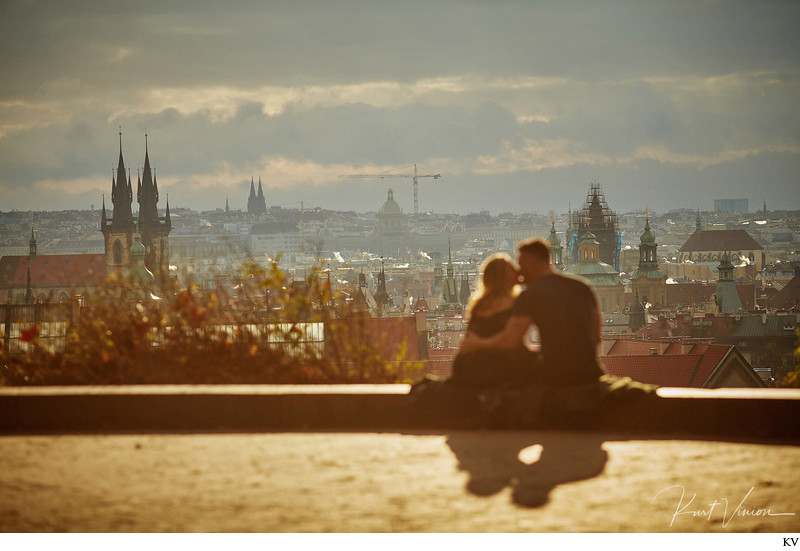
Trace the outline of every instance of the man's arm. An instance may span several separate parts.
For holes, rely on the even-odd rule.
[[[460,345],[460,352],[469,353],[484,350],[506,350],[516,348],[523,345],[523,339],[529,329],[531,322],[530,317],[523,315],[515,315],[510,317],[503,331],[489,337],[483,338],[479,337],[470,331]]]

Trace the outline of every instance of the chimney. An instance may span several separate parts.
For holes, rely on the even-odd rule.
[[[763,313],[761,317],[761,320],[762,324],[766,324],[767,318],[767,314],[765,313]]]

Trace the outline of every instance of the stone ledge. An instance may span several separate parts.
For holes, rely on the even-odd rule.
[[[0,433],[57,432],[182,431],[193,432],[228,430],[401,430],[474,428],[474,421],[427,415],[410,407],[406,398],[408,385],[145,385],[139,386],[51,387],[26,387],[0,388]],[[643,432],[668,435],[798,439],[800,435],[800,390],[782,389],[698,389],[660,388],[658,398],[613,405],[572,428],[626,432]]]

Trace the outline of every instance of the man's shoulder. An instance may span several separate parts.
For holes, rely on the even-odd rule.
[[[541,277],[532,283],[531,287],[534,288],[568,287],[573,288],[584,287],[589,288],[588,282],[582,277],[567,273],[557,272],[553,272]]]
[[[591,302],[596,302],[594,290],[586,280],[578,276],[556,272],[538,278],[527,287],[527,296],[523,298],[523,302],[536,302],[553,300],[559,297],[558,300],[562,300],[566,297],[570,297],[574,300],[583,300]]]

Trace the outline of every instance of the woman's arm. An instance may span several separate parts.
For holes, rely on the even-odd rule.
[[[516,348],[523,344],[523,340],[531,324],[529,317],[524,315],[516,315],[510,317],[503,331],[495,334],[489,337],[481,338],[472,332],[468,332],[461,344],[461,352],[468,353],[475,352],[481,350],[506,350]]]

